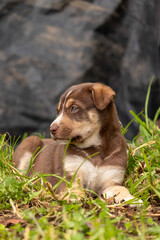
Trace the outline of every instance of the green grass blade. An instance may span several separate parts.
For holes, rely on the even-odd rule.
[[[125,135],[127,133],[129,126],[133,123],[134,119],[135,118],[131,119],[131,120],[124,128],[122,125],[122,134]],[[141,115],[142,113],[141,111],[138,115],[137,113],[137,116]]]
[[[158,118],[160,114],[160,106],[156,112],[153,122],[154,126],[156,122],[156,121]]]
[[[149,125],[148,110],[148,106],[151,89],[151,86],[154,79],[154,76],[153,76],[150,82],[147,93],[146,97],[145,106],[145,118],[147,129],[149,129]]]
[[[130,189],[131,193],[132,192],[144,181],[145,178],[146,180],[146,174],[144,175],[138,179],[137,180],[135,184],[133,184],[133,185]]]
[[[63,170],[65,179],[67,180],[67,178],[65,168],[65,159],[66,153],[70,143],[71,143],[71,139],[70,138],[66,146],[63,156]]]
[[[150,184],[151,189],[154,191],[159,198],[160,200],[160,191],[157,190],[154,186]]]
[[[151,131],[150,131],[148,127],[147,129],[146,123],[141,120],[138,116],[139,115],[136,115],[131,109],[130,112],[133,116],[134,117],[136,122],[140,124],[144,129],[146,129],[147,132],[151,135],[152,135]]]
[[[46,147],[48,145],[45,145],[39,152],[40,147],[39,146],[33,154],[31,158],[29,166],[25,174],[25,175],[29,175],[28,174],[31,169],[35,159]]]

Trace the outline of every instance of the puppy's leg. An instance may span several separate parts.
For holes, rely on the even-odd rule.
[[[27,171],[27,168],[28,170],[30,164],[31,158],[36,151],[36,150],[42,146],[42,142],[40,138],[36,136],[30,136],[32,137],[27,137],[17,148],[14,154],[13,155],[13,161],[16,168],[22,170]]]
[[[141,204],[144,202],[140,199],[135,199],[135,197],[131,195],[129,191],[126,187],[117,185],[114,185],[106,189],[102,192],[102,196],[105,198],[109,199],[110,198],[114,198],[116,204],[117,202],[117,204],[131,200],[133,200],[133,204],[131,204],[131,206],[135,206],[137,204]]]

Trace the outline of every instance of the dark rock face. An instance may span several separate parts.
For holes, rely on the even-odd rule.
[[[153,93],[151,97],[150,115],[153,116],[154,112],[160,101],[160,92],[158,50],[158,30],[160,6],[159,1],[141,0],[93,0],[89,1],[71,0],[6,0],[0,2],[0,132],[2,133],[7,131],[14,135],[19,135],[25,132],[46,132],[47,137],[49,134],[49,126],[56,114],[56,106],[62,92],[71,85],[88,81],[95,82],[99,81],[110,85],[117,93],[117,98],[116,102],[120,119],[125,126],[132,117],[128,111],[132,109],[137,113],[143,109],[148,85],[153,75],[156,75],[153,87]],[[129,138],[133,137],[137,130],[137,126],[133,124],[128,133]]]

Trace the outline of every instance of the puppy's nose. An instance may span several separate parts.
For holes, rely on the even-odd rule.
[[[58,129],[60,127],[56,124],[52,124],[50,128],[50,132],[54,135]]]

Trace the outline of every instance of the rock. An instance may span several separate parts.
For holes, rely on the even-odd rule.
[[[45,132],[49,137],[49,126],[56,114],[56,106],[62,92],[71,85],[77,83],[90,81],[94,82],[99,81],[109,85],[117,92],[117,105],[120,119],[125,126],[130,120],[129,110],[131,109],[138,113],[143,109],[148,85],[153,74],[157,76],[157,71],[156,67],[158,62],[157,39],[155,28],[158,22],[154,10],[155,6],[158,2],[146,0],[139,1],[123,0],[94,0],[90,1],[72,0],[38,0],[34,1],[28,0],[7,0],[0,3],[0,120],[0,133],[8,131],[11,135],[21,135],[25,132]],[[130,129],[127,137],[132,138],[138,130],[137,125],[133,125]],[[154,84],[159,84],[157,78],[155,78]],[[157,96],[160,91],[158,89]]]

